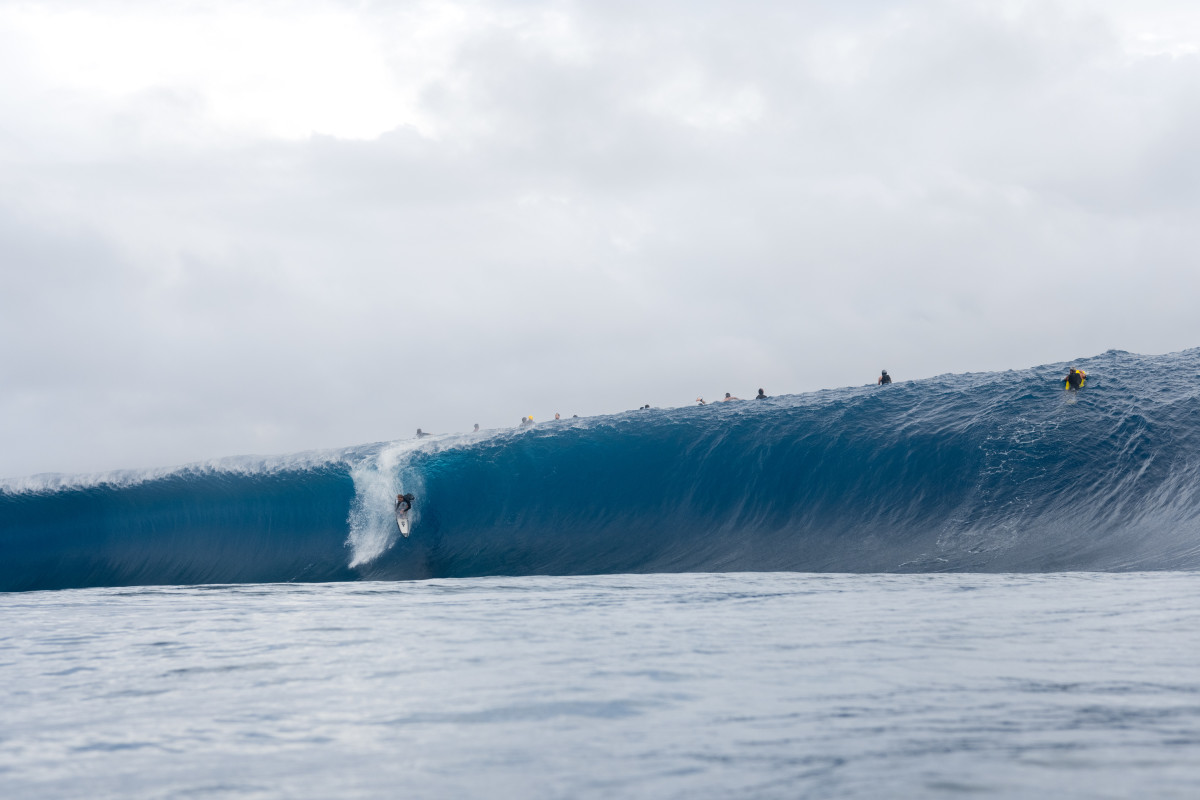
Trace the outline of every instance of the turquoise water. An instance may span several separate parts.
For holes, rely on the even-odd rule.
[[[492,578],[416,581],[98,589],[0,594],[0,797],[243,798],[507,797],[558,798],[1196,797],[1200,780],[1200,575],[1175,573],[845,575],[781,573]]]

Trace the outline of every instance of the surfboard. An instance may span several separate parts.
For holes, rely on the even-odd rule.
[[[399,530],[402,535],[407,538],[410,532],[410,521],[406,512],[396,511],[396,519]]]

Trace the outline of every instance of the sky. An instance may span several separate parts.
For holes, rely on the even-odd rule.
[[[515,425],[522,416],[592,415],[734,395],[785,394],[873,382],[883,368],[899,381],[955,372],[1017,369],[1119,350],[1161,354],[1200,345],[1200,8],[1189,2],[801,2],[562,2],[555,0],[380,2],[317,0],[0,2],[0,477],[166,466],[242,454],[279,454],[411,437],[417,428],[440,433]]]

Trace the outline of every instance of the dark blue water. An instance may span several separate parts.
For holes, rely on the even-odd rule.
[[[423,442],[367,445],[330,455],[80,479],[52,477],[10,482],[0,494],[0,591],[99,586],[704,571],[926,572],[945,571],[1190,570],[1200,567],[1200,359],[1199,349],[1156,357],[1113,351],[1077,362],[1090,376],[1085,390],[1068,394],[1060,387],[1066,364],[998,373],[971,374],[700,407],[643,411]],[[413,535],[397,538],[389,504],[399,490],[417,493]]]

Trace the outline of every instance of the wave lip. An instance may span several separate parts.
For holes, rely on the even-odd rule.
[[[326,456],[261,465],[207,466],[122,481],[86,481],[0,488],[0,590],[159,583],[211,583],[634,572],[783,570],[866,572],[1200,569],[1200,388],[1200,349],[1159,357],[1113,351],[1074,363],[1089,371],[1088,387],[1075,394],[1060,390],[1066,363],[999,373],[979,373],[699,407],[644,411],[543,424],[531,429],[351,448]],[[390,504],[401,490],[418,494],[412,537],[397,538]]]

